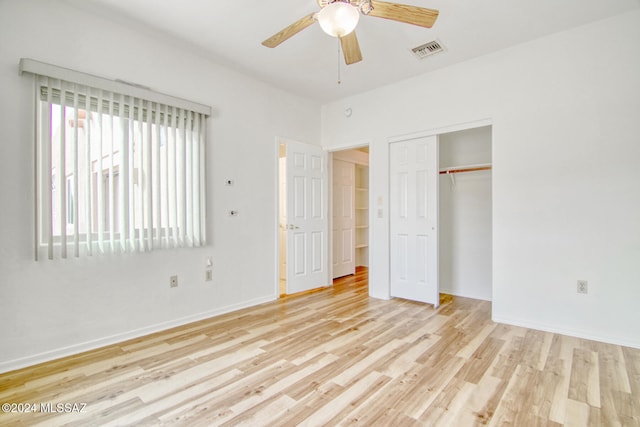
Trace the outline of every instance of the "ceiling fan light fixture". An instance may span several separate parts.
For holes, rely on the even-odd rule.
[[[323,31],[329,35],[336,37],[342,37],[347,35],[353,31],[357,25],[359,20],[359,14],[358,9],[352,6],[348,1],[337,0],[324,7],[318,14],[318,21]]]

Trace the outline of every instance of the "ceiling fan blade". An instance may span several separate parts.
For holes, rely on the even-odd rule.
[[[314,15],[317,13],[312,13],[300,19],[262,42],[262,45],[267,46],[265,47],[273,48],[295,35],[306,28],[311,25],[315,22]]]
[[[358,62],[362,60],[362,56],[356,34],[355,30],[345,36],[340,37],[340,41],[344,56],[345,62],[348,65]]]
[[[431,28],[434,24],[439,14],[439,10],[430,9],[414,6],[374,0],[370,0],[374,9],[367,15],[411,24],[427,28]]]

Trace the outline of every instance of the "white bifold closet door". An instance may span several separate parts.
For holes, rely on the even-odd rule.
[[[439,303],[438,264],[438,136],[429,136],[390,144],[390,259],[390,296],[430,303],[437,307]]]

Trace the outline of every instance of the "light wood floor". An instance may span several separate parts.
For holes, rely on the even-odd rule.
[[[463,298],[443,296],[441,308],[400,300],[383,301],[367,297],[366,269],[353,277],[342,279],[331,289],[287,298],[83,354],[0,375],[0,402],[63,403],[87,403],[82,413],[0,414],[0,425],[180,425],[191,426],[236,425],[267,426],[320,425],[441,426],[502,425],[523,426],[551,425],[640,426],[640,350],[492,323],[490,319],[490,303]]]

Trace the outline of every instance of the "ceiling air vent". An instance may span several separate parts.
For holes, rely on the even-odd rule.
[[[424,44],[411,49],[413,53],[418,59],[422,59],[428,56],[444,51],[443,45],[438,41],[434,40]]]

